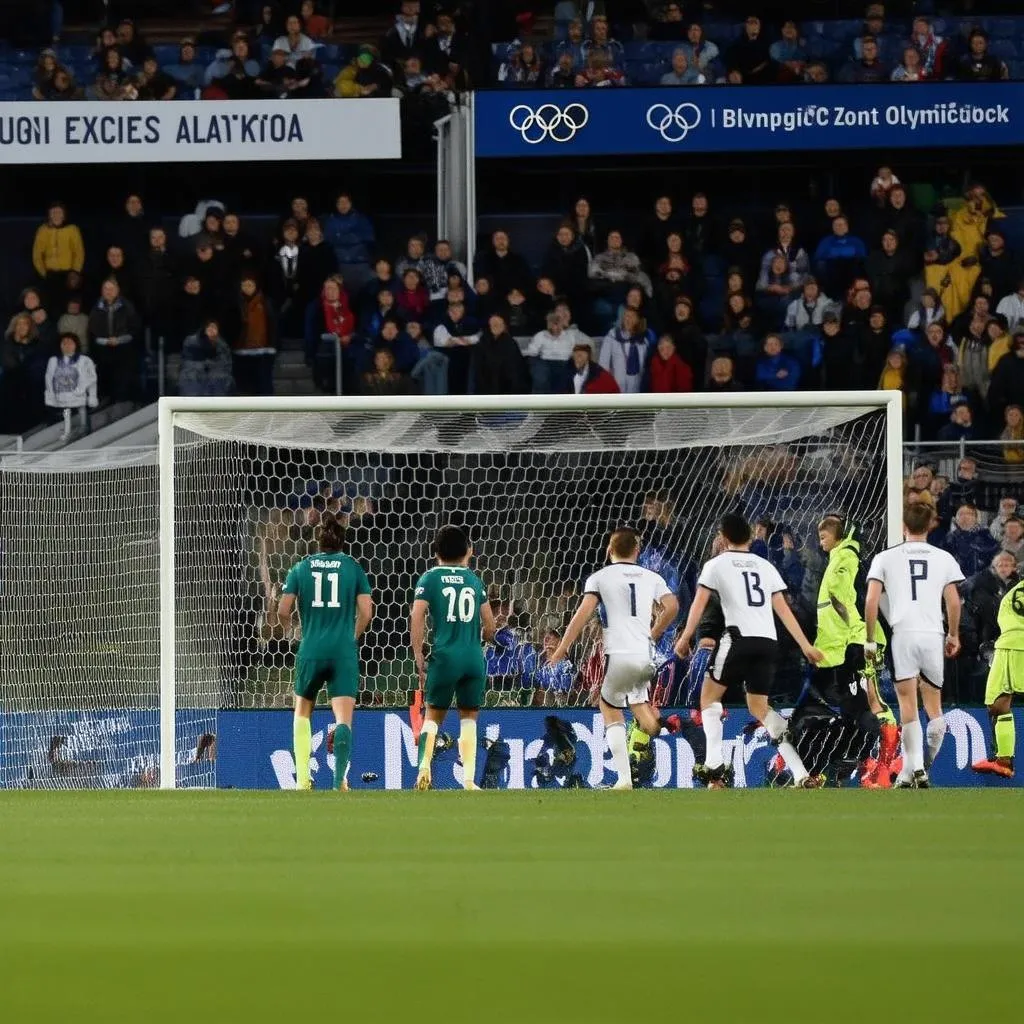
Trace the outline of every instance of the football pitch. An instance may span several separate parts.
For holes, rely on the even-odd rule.
[[[1013,966],[1024,934],[1020,871],[1024,858],[1024,795],[1011,791],[759,791],[718,792],[247,793],[243,792],[7,793],[0,798],[0,1020],[13,1022],[316,1021],[504,1024],[671,1020],[730,1022],[968,1022],[1016,1020],[1021,998]]]

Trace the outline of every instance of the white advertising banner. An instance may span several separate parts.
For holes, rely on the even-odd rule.
[[[303,99],[247,101],[62,102],[0,103],[0,164],[52,164],[310,160],[400,159],[401,153],[399,99]]]

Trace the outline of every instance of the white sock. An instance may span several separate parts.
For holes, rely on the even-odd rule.
[[[919,719],[902,725],[902,739],[904,758],[904,768],[899,777],[905,780],[911,778],[916,771],[923,770],[923,733]]]
[[[786,765],[793,775],[794,781],[798,784],[809,776],[807,770],[794,746],[787,741],[778,742],[785,733],[788,727],[787,721],[773,709],[769,709],[762,723],[772,739],[778,743],[778,750]]]
[[[625,727],[623,723],[614,723],[606,726],[605,730],[607,743],[612,756],[614,767],[620,782],[631,780],[631,773],[627,748]]]
[[[723,729],[722,719],[723,709],[721,702],[715,702],[702,710],[702,717],[703,729],[706,740],[706,749],[705,764],[707,768],[712,769],[717,768],[723,764],[723,747],[722,743]]]
[[[933,764],[941,748],[947,729],[946,722],[944,716],[940,716],[928,722],[926,734],[930,760]]]

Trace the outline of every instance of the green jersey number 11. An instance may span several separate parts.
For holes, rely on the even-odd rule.
[[[323,578],[325,574],[320,572],[311,572],[314,584],[314,595],[311,608],[339,608],[339,573],[331,572],[326,574],[328,584],[330,591],[330,598],[325,604],[323,600]]]

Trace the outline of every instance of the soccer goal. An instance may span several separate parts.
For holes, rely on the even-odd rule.
[[[840,510],[863,525],[866,553],[900,540],[902,411],[899,393],[823,392],[787,394],[367,398],[161,399],[159,448],[0,457],[0,574],[7,596],[0,626],[0,778],[1,786],[215,786],[214,746],[220,710],[290,708],[295,635],[282,635],[274,610],[289,565],[314,549],[316,524],[325,511],[347,518],[349,552],[363,563],[373,585],[377,614],[363,645],[362,707],[407,707],[417,685],[408,646],[407,617],[413,583],[428,561],[436,527],[449,522],[466,527],[502,620],[537,638],[575,606],[580,580],[601,561],[608,530],[626,522],[653,532],[696,567],[707,556],[716,518],[729,509],[785,525],[794,538],[811,538],[821,513]],[[537,700],[498,670],[488,701],[496,706],[528,706]],[[584,691],[558,699],[587,702]]]

